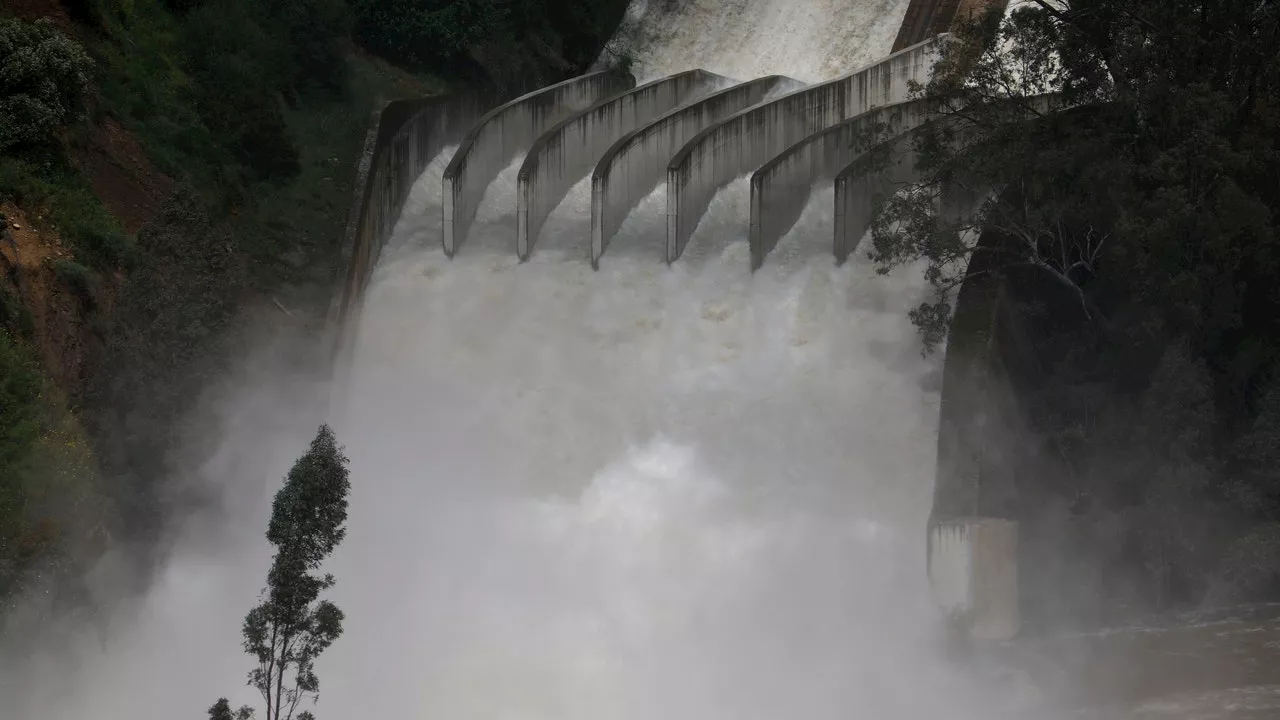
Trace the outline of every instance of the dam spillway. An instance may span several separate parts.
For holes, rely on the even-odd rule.
[[[627,216],[666,177],[666,165],[677,150],[704,128],[744,108],[755,105],[767,97],[803,86],[799,81],[774,74],[733,85],[702,99],[675,109],[618,139],[602,156],[592,175],[591,200],[591,258],[593,267],[598,267],[600,258]]]
[[[582,255],[598,271],[600,258],[615,234],[625,226],[639,224],[641,236],[654,237],[653,216],[642,212],[630,223],[626,213],[652,203],[654,193],[666,196],[662,220],[666,263],[677,262],[705,219],[710,236],[744,235],[749,249],[744,264],[756,272],[777,245],[789,237],[790,253],[813,251],[799,246],[824,224],[835,264],[841,266],[869,228],[875,203],[898,185],[915,180],[911,147],[916,129],[932,121],[934,110],[927,102],[912,98],[912,87],[926,81],[949,36],[943,35],[924,39],[836,77],[807,84],[780,74],[741,82],[696,67],[636,84],[635,75],[607,67],[504,103],[480,118],[449,159],[442,176],[442,245],[451,259],[468,234],[480,235],[491,252],[507,218],[514,219],[515,255],[522,263],[531,259],[533,248],[553,212],[579,219],[555,228],[556,243],[571,248],[585,236],[591,242]],[[943,188],[944,215],[962,218],[982,195],[960,193],[955,185]],[[888,168],[870,172],[866,161],[875,147],[890,152]],[[722,195],[730,206],[737,195],[748,201],[735,212],[712,211]],[[988,361],[985,352],[950,359],[977,367]],[[666,186],[646,195],[660,177],[665,162]],[[593,163],[589,192],[578,180]],[[829,212],[815,214],[814,199],[826,204]],[[489,209],[483,222],[475,219],[482,202]],[[953,474],[945,482],[969,482]],[[897,42],[916,31],[901,30]],[[1000,627],[1017,627],[1008,617]],[[515,185],[514,198],[503,189]],[[1011,556],[989,562],[1014,562]],[[744,221],[734,228],[734,214]]]
[[[652,2],[638,15],[632,74],[604,70],[522,98],[456,102],[467,127],[405,124],[386,112],[371,133],[347,246],[350,261],[341,301],[343,372],[334,382],[273,370],[275,344],[251,360],[238,384],[216,392],[230,430],[197,472],[227,498],[225,516],[177,537],[160,578],[147,596],[79,650],[74,674],[36,660],[15,716],[22,720],[91,715],[159,720],[196,713],[221,694],[234,695],[245,661],[235,631],[260,588],[264,497],[312,433],[317,414],[329,419],[352,459],[350,535],[327,568],[339,580],[332,597],[349,617],[348,631],[323,658],[320,717],[520,717],[535,720],[762,720],[791,715],[824,720],[860,714],[893,720],[991,718],[994,694],[943,657],[936,644],[942,624],[922,569],[935,475],[943,359],[922,357],[907,315],[928,290],[917,267],[880,277],[866,262],[832,262],[834,187],[815,186],[759,271],[750,273],[748,166],[713,194],[679,262],[666,266],[666,188],[619,188],[617,231],[588,254],[573,246],[592,232],[590,183],[578,181],[550,215],[567,215],[583,232],[568,239],[548,222],[525,263],[515,248],[519,170],[535,140],[564,119],[640,85],[698,68],[742,83],[719,92],[740,100],[662,127],[643,166],[662,168],[697,133],[739,111],[862,69],[889,55],[908,1],[760,0]]]
[[[636,88],[605,99],[554,126],[536,139],[527,152],[518,174],[516,227],[517,233],[517,255],[526,260],[546,219],[573,185],[584,176],[615,141],[664,113],[731,81],[721,76],[695,69],[649,82]]]
[[[916,267],[880,279],[865,263],[837,266],[836,223],[845,233],[851,192],[864,204],[907,176],[902,152],[883,174],[866,176],[844,173],[867,148],[860,137],[869,126],[884,125],[883,141],[905,149],[912,129],[929,118],[922,106],[908,102],[908,83],[926,79],[939,40],[925,40],[894,54],[872,55],[835,77],[803,72],[742,76],[742,64],[704,62],[656,74],[637,59],[634,84],[573,111],[516,152],[505,151],[467,232],[478,251],[435,258],[403,244],[380,270],[354,347],[353,367],[365,383],[412,373],[401,361],[422,367],[425,348],[448,346],[457,328],[473,328],[458,360],[435,357],[440,376],[486,378],[485,402],[508,419],[487,425],[431,422],[444,436],[431,447],[464,447],[475,432],[499,442],[505,451],[480,463],[444,451],[444,464],[490,468],[477,474],[498,487],[539,487],[584,503],[602,518],[643,496],[638,512],[657,515],[663,534],[691,529],[667,518],[655,491],[707,471],[692,468],[695,456],[732,477],[733,491],[784,487],[837,507],[857,497],[862,538],[840,550],[875,566],[886,591],[843,600],[881,616],[941,619],[932,606],[919,544],[932,484],[878,484],[874,479],[905,475],[933,477],[932,454],[897,455],[888,449],[908,437],[935,445],[939,366],[918,356],[904,315],[924,290]],[[882,364],[887,377],[915,378],[889,392],[923,399],[914,431],[900,425],[865,446],[869,428],[827,436],[828,414],[858,392]],[[789,680],[769,681],[762,667],[742,670],[760,685],[748,701],[730,702],[710,677],[694,697],[717,698],[703,715],[787,713],[777,697],[796,699]],[[738,80],[663,100],[670,108],[626,126],[608,117],[642,90],[673,84],[701,69]],[[417,218],[432,218],[438,192],[447,206],[451,193],[447,168],[439,186],[429,173],[420,182],[400,223],[404,237],[423,237]],[[869,458],[897,457],[904,470],[878,468],[839,489],[822,479],[843,474],[850,442]],[[416,406],[438,402],[419,391],[401,388],[355,401],[363,407]],[[909,639],[906,643],[934,681],[964,698],[968,690]],[[649,617],[645,635],[680,658],[676,627]],[[663,253],[625,252],[600,265],[605,250],[637,238],[662,239]],[[515,692],[530,702],[525,686],[564,684],[563,668],[548,667],[516,683]],[[948,542],[932,562],[1004,558]],[[644,596],[652,586],[625,571],[608,573],[620,593]],[[815,361],[823,377],[849,379],[841,391],[800,379],[795,370]],[[702,677],[703,663],[674,661],[672,675],[655,670],[654,681],[663,686],[681,674]],[[590,474],[631,445],[633,454],[583,489],[571,479]],[[611,590],[580,612],[610,627]],[[804,479],[785,467],[764,447],[785,447],[787,457],[804,457]],[[887,715],[919,717],[921,706],[909,711],[864,686]],[[888,620],[862,638],[913,637],[913,632]],[[389,359],[360,355],[394,338],[408,351]],[[962,574],[947,583],[947,603],[976,588]],[[818,716],[839,716],[832,686],[823,685]],[[695,234],[705,251],[662,272],[660,263],[679,259]],[[658,431],[665,440],[638,448],[618,438],[653,436]],[[555,712],[571,716],[594,704],[588,696]],[[470,634],[466,644],[486,656],[493,641]],[[406,324],[388,304],[419,309]],[[626,641],[607,632],[599,641],[619,651]],[[644,704],[622,684],[623,705]],[[760,239],[778,256],[765,264]],[[509,670],[528,676],[531,670],[513,660]],[[848,347],[833,338],[846,332],[856,337]],[[721,494],[719,481],[694,492]],[[619,518],[611,519],[632,534],[640,529]],[[874,421],[893,426],[894,410]],[[593,163],[589,187],[578,180]],[[581,236],[588,234],[590,251],[581,254]],[[856,191],[837,176],[862,182]],[[669,572],[672,560],[651,558]],[[773,421],[791,417],[788,431]],[[818,614],[838,626],[837,615]]]
[[[626,73],[606,70],[575,78],[529,93],[501,105],[480,118],[460,143],[444,173],[444,212],[441,238],[445,252],[453,255],[465,239],[485,191],[493,180],[514,156],[526,150],[537,137],[564,118],[620,91],[634,86],[635,78]]]

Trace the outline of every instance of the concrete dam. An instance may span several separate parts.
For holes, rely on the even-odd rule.
[[[828,79],[805,80],[780,74],[740,78],[734,66],[693,67],[654,77],[607,67],[504,101],[467,95],[440,99],[407,115],[397,108],[371,130],[365,191],[355,199],[349,233],[351,268],[338,310],[340,321],[361,298],[396,224],[416,224],[432,213],[406,209],[414,181],[428,178],[421,192],[439,193],[440,226],[418,231],[450,258],[457,258],[473,235],[482,238],[485,254],[508,252],[526,264],[541,243],[555,246],[557,259],[588,261],[594,271],[609,263],[605,250],[633,243],[632,256],[677,263],[696,235],[714,225],[745,240],[749,257],[743,269],[755,273],[790,235],[789,252],[810,256],[824,245],[838,267],[848,260],[869,230],[876,198],[915,178],[911,146],[915,130],[935,117],[924,101],[912,98],[911,86],[927,82],[953,16],[978,8],[977,3],[908,3],[891,52]],[[990,438],[969,428],[1001,410],[989,386],[991,337],[978,331],[976,341],[959,343],[944,370],[942,407],[960,406],[962,414],[944,411],[923,573],[927,569],[934,599],[945,616],[960,616],[971,634],[1006,641],[1018,632],[1016,522],[984,515],[981,500],[968,490],[992,463],[969,461]],[[960,317],[994,315],[994,294],[976,286],[963,293]],[[944,213],[963,216],[980,198],[943,188]],[[860,169],[874,148],[891,148],[890,167],[870,174]],[[743,212],[717,212],[713,204],[731,202],[733,194],[746,201]],[[436,187],[427,165],[444,164]],[[627,224],[648,226],[625,239]]]
[[[637,0],[601,58],[629,58],[517,97],[464,94],[393,102],[378,113],[366,138],[343,249],[346,270],[329,325],[339,330],[334,373],[301,373],[288,360],[318,355],[274,314],[259,347],[201,401],[221,427],[182,467],[218,508],[175,531],[153,585],[134,605],[97,621],[102,630],[16,667],[0,716],[22,720],[97,716],[146,720],[197,717],[218,697],[254,704],[238,630],[259,595],[271,550],[262,536],[275,490],[324,417],[349,455],[352,487],[347,537],[324,568],[338,581],[327,596],[346,613],[345,633],[320,659],[317,717],[560,720],[849,720],[1047,718],[1023,684],[951,655],[953,628],[996,643],[1018,631],[1017,526],[994,510],[1009,471],[990,435],[1010,406],[992,362],[994,287],[967,283],[956,306],[961,335],[927,358],[907,314],[931,293],[920,266],[878,275],[863,250],[874,197],[911,178],[910,133],[931,115],[910,96],[909,82],[926,80],[957,4],[941,0]],[[857,162],[878,143],[896,143],[896,163],[877,176],[857,174]],[[106,587],[116,579],[109,567],[93,579]]]

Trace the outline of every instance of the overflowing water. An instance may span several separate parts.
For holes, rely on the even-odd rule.
[[[778,73],[811,83],[835,78],[889,54],[910,0],[635,0],[622,27],[605,52],[631,59],[637,78],[655,78],[695,67],[742,80]]]
[[[346,634],[320,659],[321,717],[577,720],[701,720],[990,718],[999,694],[948,659],[924,574],[924,529],[932,492],[940,383],[938,357],[924,358],[906,315],[926,290],[917,267],[880,277],[860,259],[837,269],[831,260],[831,194],[821,192],[760,273],[749,273],[744,181],[723,190],[678,265],[662,264],[661,188],[631,216],[595,273],[586,260],[588,189],[581,183],[550,219],[531,262],[518,264],[513,251],[515,162],[490,188],[467,243],[451,262],[440,251],[440,176],[448,151],[419,180],[364,301],[349,364],[338,382],[292,375],[276,352],[288,337],[263,345],[231,388],[211,399],[226,421],[227,436],[194,476],[225,491],[225,513],[186,527],[151,593],[10,672],[15,720],[97,716],[146,720],[196,717],[219,696],[253,702],[242,683],[250,661],[239,649],[239,622],[260,588],[269,553],[262,539],[270,494],[322,418],[328,418],[350,454],[353,485],[349,536],[328,567],[339,579],[332,598],[348,613]],[[655,5],[635,10],[641,29],[621,38],[646,77],[696,67],[743,78],[775,72],[815,81],[835,76],[886,53],[906,5],[904,0],[687,0],[672,11]]]
[[[598,273],[591,270],[572,216],[586,202],[585,187],[576,188],[530,263],[518,264],[511,253],[511,183],[518,159],[491,189],[466,247],[450,262],[430,242],[437,217],[435,165],[421,181],[366,300],[339,428],[352,450],[353,472],[377,473],[354,491],[350,544],[335,562],[339,601],[356,608],[385,604],[385,612],[354,617],[341,655],[354,661],[340,673],[353,688],[380,687],[375,698],[357,691],[350,706],[375,715],[420,708],[421,716],[557,718],[686,718],[847,717],[851,712],[903,719],[931,716],[973,700],[957,669],[941,659],[937,614],[929,603],[922,566],[924,527],[931,497],[938,396],[936,359],[922,359],[905,315],[922,293],[918,271],[879,278],[866,266],[834,268],[829,251],[830,194],[820,197],[775,262],[753,277],[747,269],[743,216],[729,188],[683,262],[667,269],[656,252],[627,251],[628,238],[661,235],[664,217],[639,211]],[[381,654],[408,659],[405,681],[386,686],[383,665],[357,661]],[[325,707],[345,707],[345,689],[329,689]]]

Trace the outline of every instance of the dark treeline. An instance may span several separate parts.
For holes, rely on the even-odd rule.
[[[452,74],[477,75],[506,88],[531,89],[578,72],[592,63],[621,20],[628,4],[627,0],[369,0],[351,0],[355,38],[368,49],[405,66]]]
[[[1004,439],[1017,457],[1017,501],[1004,511],[1022,519],[1027,607],[1035,619],[1092,623],[1118,620],[1128,614],[1280,597],[1280,205],[1280,9],[1275,2],[1254,0],[1049,0],[1027,4],[1004,19],[994,13],[963,24],[935,79],[919,93],[946,104],[948,117],[925,132],[918,147],[926,181],[887,203],[874,230],[871,256],[885,268],[924,257],[938,296],[912,314],[927,343],[938,342],[947,330],[950,290],[967,275],[969,258],[981,255],[1004,284],[1001,350],[1029,432],[1009,428]],[[933,197],[947,177],[976,188],[999,188],[970,223],[941,222],[932,208]],[[1048,113],[1029,99],[1050,90],[1067,109]]]

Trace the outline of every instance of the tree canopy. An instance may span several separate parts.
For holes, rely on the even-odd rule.
[[[1200,601],[1208,586],[1231,574],[1232,525],[1267,526],[1280,518],[1280,490],[1272,461],[1280,440],[1274,405],[1280,386],[1280,294],[1277,225],[1280,220],[1280,55],[1280,6],[1259,0],[1033,0],[1009,12],[993,11],[961,21],[931,81],[915,91],[941,108],[941,118],[921,131],[915,144],[922,181],[884,200],[873,227],[870,257],[882,271],[921,260],[936,294],[912,314],[928,349],[946,339],[955,288],[976,271],[995,275],[1009,288],[1008,323],[1020,347],[1022,409],[1038,432],[1039,473],[1052,476],[1048,492],[1025,488],[1022,512],[1031,515],[1060,507],[1094,550],[1090,565],[1105,575],[1146,577],[1134,589],[1103,578],[1095,595],[1162,606]],[[949,183],[986,198],[972,215],[958,220],[939,214],[938,198]]]
[[[18,20],[0,18],[0,153],[16,145],[40,143],[48,139],[61,128],[81,114],[92,61],[82,47],[59,32],[48,19],[29,24]]]

